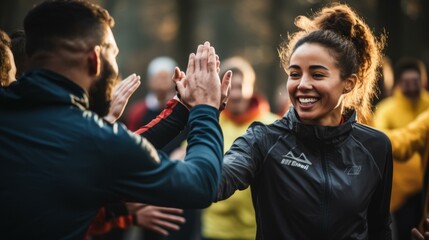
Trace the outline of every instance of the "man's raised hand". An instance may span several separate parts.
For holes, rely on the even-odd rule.
[[[199,45],[196,54],[190,54],[186,74],[180,71],[177,67],[173,79],[176,83],[179,98],[189,109],[199,104],[205,104],[210,105],[221,110],[224,108],[229,95],[232,72],[228,71],[224,76],[221,83],[219,76],[219,58],[216,54],[214,48],[210,46],[210,42],[205,42],[204,45]]]

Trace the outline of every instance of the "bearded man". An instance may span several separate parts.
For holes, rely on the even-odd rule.
[[[123,125],[107,122],[102,117],[108,110],[112,88],[118,80],[118,66],[116,60],[119,51],[112,32],[114,21],[105,9],[85,1],[71,0],[45,1],[35,7],[25,16],[26,51],[30,59],[30,68],[18,82],[6,88],[0,88],[0,188],[0,231],[5,239],[82,239],[91,221],[101,206],[117,201],[140,202],[157,205],[184,208],[206,208],[215,198],[220,177],[223,146],[222,134],[218,121],[221,98],[221,84],[217,73],[216,54],[208,42],[199,46],[197,54],[191,54],[186,75],[177,83],[181,99],[190,111],[187,119],[189,128],[188,143],[188,154],[183,162],[170,160],[164,153],[156,151],[149,141],[128,131]],[[89,98],[95,112],[89,110]]]

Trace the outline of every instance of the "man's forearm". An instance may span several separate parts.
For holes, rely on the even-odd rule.
[[[134,132],[140,135],[148,140],[155,148],[160,149],[167,144],[183,130],[187,123],[189,114],[189,110],[178,101],[172,98],[167,104],[165,109],[154,119],[149,123]]]

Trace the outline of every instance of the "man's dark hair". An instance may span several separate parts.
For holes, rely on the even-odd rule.
[[[25,32],[22,30],[18,30],[10,34],[11,42],[11,50],[13,54],[15,62],[17,72],[16,73],[17,78],[21,76],[23,72],[27,70],[28,66],[28,58],[25,49],[25,41],[26,43],[25,36]]]
[[[407,57],[400,59],[396,64],[394,68],[394,83],[396,86],[399,82],[401,76],[404,72],[409,70],[413,70],[419,73],[422,82],[426,80],[427,79],[424,79],[426,75],[426,71],[423,62],[417,59],[408,57]]]
[[[88,2],[79,0],[55,0],[53,1],[46,1],[34,7],[26,16],[24,20],[24,28],[27,40],[26,45],[26,51],[29,57],[39,51],[53,51],[59,48],[68,48],[71,50],[85,50],[102,43],[102,39],[105,32],[105,26],[113,27],[114,23],[113,19],[106,10],[98,6]]]

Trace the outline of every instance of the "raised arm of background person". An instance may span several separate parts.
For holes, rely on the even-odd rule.
[[[387,135],[390,139],[392,144],[392,150],[394,158],[398,160],[406,160],[410,158],[415,151],[420,152],[424,156],[428,156],[424,153],[429,145],[429,110],[422,113],[412,122],[403,128],[392,130],[384,130]],[[422,159],[427,160],[427,157],[423,157]]]

